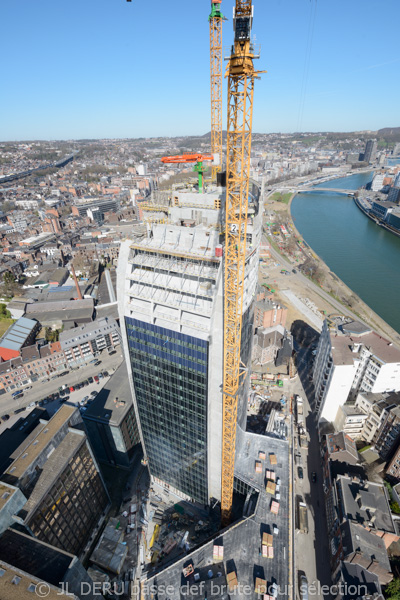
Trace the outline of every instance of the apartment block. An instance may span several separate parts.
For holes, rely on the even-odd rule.
[[[83,556],[88,551],[92,537],[104,518],[109,506],[109,497],[101,475],[82,427],[82,421],[79,410],[75,406],[63,405],[49,421],[41,421],[27,439],[12,454],[12,462],[2,476],[4,482],[20,489],[27,501],[17,514],[20,525],[40,540],[70,553]]]
[[[333,333],[329,329],[325,319],[318,345],[313,370],[313,377],[316,401],[316,410],[319,420],[334,421],[339,407],[343,405],[349,397],[354,400],[360,392],[391,392],[400,390],[400,350],[391,343],[374,332],[362,330],[358,323],[349,324],[343,329]],[[352,328],[359,333],[351,333]]]
[[[372,444],[379,453],[382,459],[388,459],[398,441],[400,433],[400,393],[368,393],[364,392],[358,394],[356,401],[356,406],[365,413],[366,417],[361,436],[367,443]]]
[[[368,163],[372,163],[376,160],[377,148],[377,141],[375,140],[368,140],[365,147],[364,156],[364,161]]]
[[[92,322],[61,333],[60,338],[61,347],[70,366],[77,366],[92,359],[96,356],[103,350],[111,351],[117,346],[121,344],[121,334],[120,329],[116,321],[111,317],[105,317]]]
[[[153,213],[148,219],[158,218],[164,223],[149,223],[147,236],[122,243],[118,263],[117,282],[120,318],[129,377],[141,441],[153,482],[163,486],[182,497],[195,499],[207,505],[211,498],[221,499],[221,460],[223,344],[223,221],[224,191],[220,187],[205,193],[173,192],[170,206],[161,206],[160,215]],[[260,190],[256,183],[250,185],[242,324],[242,361],[249,365],[252,343],[254,304],[256,294],[261,230]],[[246,376],[238,402],[238,430],[245,431],[246,421],[247,391],[250,380]],[[145,204],[142,208],[145,219]]]
[[[334,422],[335,431],[342,431],[354,440],[361,439],[364,425],[368,415],[353,404],[344,403],[346,404],[339,406]]]

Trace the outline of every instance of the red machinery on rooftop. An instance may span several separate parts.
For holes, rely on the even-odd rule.
[[[208,161],[212,162],[214,166],[219,164],[219,156],[211,154],[191,153],[186,153],[181,155],[166,157],[161,158],[161,162],[165,164],[174,164],[187,163],[191,164],[195,163],[193,170],[198,173],[198,179],[199,193],[203,193],[203,179],[204,173],[206,169],[203,165],[203,162]]]

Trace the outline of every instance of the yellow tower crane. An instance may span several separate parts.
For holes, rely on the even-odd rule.
[[[251,31],[253,12],[251,0],[236,0],[233,20],[235,35],[227,68],[228,86],[227,161],[226,221],[225,226],[224,329],[223,415],[222,466],[221,508],[223,525],[227,525],[230,521],[232,507],[238,398],[245,371],[241,362],[241,334],[246,251],[246,243],[252,124],[254,80],[260,72],[254,70],[253,59],[258,58],[251,40]]]
[[[211,13],[209,17],[210,33],[210,63],[211,85],[211,152],[214,156],[219,154],[219,166],[212,165],[212,180],[215,181],[217,176],[217,172],[221,171],[222,155],[222,22],[225,20],[220,10],[221,0],[212,0],[211,5]]]

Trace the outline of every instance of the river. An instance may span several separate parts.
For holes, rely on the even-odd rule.
[[[296,227],[310,247],[323,259],[328,266],[382,318],[400,333],[400,239],[375,224],[358,209],[352,198],[332,192],[317,192],[318,185],[315,192],[297,194],[291,204],[291,213]],[[362,173],[322,183],[321,187],[356,189],[364,185],[371,180],[371,173]]]

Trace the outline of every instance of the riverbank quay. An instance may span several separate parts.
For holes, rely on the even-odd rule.
[[[383,336],[397,345],[400,341],[400,334],[395,330],[375,312],[348,286],[336,275],[305,241],[295,225],[291,212],[292,203],[297,193],[293,193],[288,204],[271,201],[270,197],[278,189],[277,185],[267,196],[264,203],[265,218],[264,227],[265,237],[272,250],[274,261],[289,271],[295,270],[298,274],[290,277],[281,274],[278,268],[267,274],[273,277],[265,277],[263,281],[273,286],[283,303],[288,303],[288,297],[284,294],[280,294],[280,290],[287,288],[291,290],[296,287],[296,295],[307,305],[309,300],[319,309],[321,319],[325,316],[353,315]],[[286,242],[276,235],[279,231],[280,224],[284,224],[290,235]],[[285,182],[285,187],[290,189],[291,183],[295,186],[294,182]],[[307,319],[304,311],[304,320],[310,323]]]
[[[374,215],[370,213],[371,206],[368,207],[367,201],[357,197],[354,197],[354,202],[361,212],[371,220],[377,225],[385,229],[394,235],[400,238],[400,230],[391,226],[381,219],[378,218]]]

